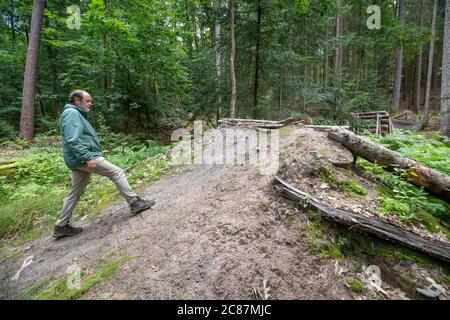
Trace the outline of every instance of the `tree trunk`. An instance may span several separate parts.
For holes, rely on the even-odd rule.
[[[230,18],[230,39],[231,43],[230,56],[230,73],[231,87],[230,110],[230,117],[233,118],[236,116],[236,86],[235,63],[235,15],[234,0],[229,0]]]
[[[441,131],[444,136],[450,137],[450,121],[449,117],[450,109],[450,0],[446,0],[446,5],[445,25],[444,46],[443,52],[442,73],[441,96],[441,117],[442,115],[441,124]]]
[[[108,123],[108,118],[110,106],[110,100],[108,96],[108,81],[109,83],[108,76],[108,71],[106,67],[104,66],[102,81],[101,85],[102,85],[104,101],[104,109],[103,114],[105,118],[105,119]],[[102,38],[102,42],[104,51],[106,54],[107,46],[107,35],[103,33]],[[106,14],[108,14],[107,11],[108,13],[109,0],[103,0]],[[104,64],[106,59],[103,59]]]
[[[341,86],[342,78],[343,56],[343,48],[340,37],[341,38],[343,34],[343,19],[340,12],[337,14],[336,21],[336,38],[338,39],[339,43],[336,49],[335,56],[335,70],[336,82],[336,86],[339,87]],[[342,0],[338,0],[337,4],[338,6],[338,10],[341,10],[342,4]]]
[[[416,64],[417,68],[416,69],[416,80],[415,99],[414,110],[417,114],[418,113],[420,109],[421,95],[421,89],[422,69],[423,51],[421,47],[419,56],[417,59]],[[420,3],[420,26],[422,29],[424,22],[424,4],[423,0],[421,0]]]
[[[37,75],[38,56],[42,23],[44,7],[43,0],[34,0],[33,7],[29,42],[27,52],[27,56],[24,77],[22,103],[20,125],[20,136],[28,140],[32,140],[34,137],[34,126],[35,104],[36,81]]]
[[[11,39],[13,47],[16,45],[16,39],[15,22],[15,12],[14,1],[12,0],[9,1],[11,13],[10,17],[11,19],[11,26],[10,24],[11,30]]]
[[[424,115],[423,120],[421,124],[421,128],[422,130],[427,126],[429,119],[430,104],[431,88],[433,64],[435,45],[436,29],[436,22],[437,10],[438,0],[435,0],[433,9],[432,28],[432,36],[430,42],[429,57],[428,62],[427,79],[425,96]]]
[[[399,111],[400,107],[401,88],[402,84],[403,57],[404,50],[402,45],[397,49],[396,58],[396,68],[395,72],[393,97],[392,102],[392,107],[395,112]],[[401,24],[403,22],[404,12],[404,5],[403,0],[399,0],[398,7],[398,19]]]
[[[58,99],[59,88],[58,83],[57,76],[57,72],[55,63],[56,55],[54,48],[52,48],[51,44],[47,44],[47,53],[50,63],[50,75],[51,79],[50,82],[52,97],[52,112],[56,120],[60,115],[60,107]]]
[[[378,164],[388,171],[398,167],[405,170],[405,179],[409,182],[419,187],[423,187],[432,194],[450,203],[450,177],[437,171],[427,167],[419,162],[405,157],[396,152],[386,148],[343,128],[335,127],[328,133],[328,137],[333,140],[340,142],[354,154],[363,158],[370,162]]]
[[[184,0],[185,13],[186,17],[186,21],[188,25],[188,33],[187,38],[188,46],[189,58],[192,58],[193,48],[193,46],[192,41],[193,43],[192,36],[191,23],[190,24],[191,20],[189,14],[187,3],[187,0]]]
[[[261,17],[262,13],[261,0],[257,0],[257,22],[256,39],[255,62],[254,90],[253,97],[253,113],[254,117],[258,117],[258,112],[257,108],[258,102],[259,78],[260,58],[260,45],[261,23]]]
[[[280,178],[276,176],[276,181],[280,184],[276,186],[281,195],[298,203],[307,203],[308,207],[317,211],[324,218],[332,222],[342,224],[351,227],[348,229],[354,229],[378,236],[380,238],[395,242],[425,253],[442,260],[450,262],[450,245],[445,242],[423,238],[417,234],[399,227],[391,223],[374,218],[367,217],[344,210],[333,208],[325,204],[305,193],[295,188],[284,181]]]
[[[215,81],[215,89],[216,117],[216,121],[218,121],[220,117],[221,98],[220,91],[220,82],[222,69],[221,60],[221,54],[220,50],[221,42],[221,26],[219,18],[219,14],[221,2],[220,0],[214,0],[215,20],[214,28],[215,32],[215,66],[216,70]]]

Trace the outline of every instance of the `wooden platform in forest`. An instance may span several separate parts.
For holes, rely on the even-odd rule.
[[[369,131],[378,135],[391,134],[393,133],[394,125],[391,117],[389,113],[385,111],[373,111],[369,112],[362,112],[352,113],[352,115],[356,120],[356,125],[354,125],[354,131],[357,133],[365,129]]]

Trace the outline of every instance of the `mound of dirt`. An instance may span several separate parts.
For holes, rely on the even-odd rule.
[[[349,257],[339,261],[324,257],[311,249],[311,244],[307,240],[312,221],[291,202],[279,196],[273,188],[273,176],[261,175],[253,165],[215,166],[195,165],[188,168],[183,173],[164,177],[144,189],[143,196],[155,198],[157,203],[153,209],[131,218],[125,201],[105,210],[95,219],[75,222],[85,228],[84,232],[74,237],[55,241],[49,235],[26,245],[8,248],[8,252],[19,253],[0,263],[4,274],[8,271],[8,288],[15,287],[18,294],[22,294],[33,285],[45,278],[44,287],[50,284],[50,280],[65,276],[69,266],[76,264],[89,275],[97,270],[95,261],[109,253],[128,254],[134,257],[123,266],[112,280],[99,284],[83,295],[82,299],[320,299],[401,299],[407,296],[399,289],[385,284],[382,289],[390,291],[388,297],[371,290],[356,294],[348,285],[349,277],[363,279],[361,261]],[[325,134],[302,128],[291,128],[281,131],[281,174],[297,187],[334,206],[373,216],[379,215],[374,184],[357,176],[351,176],[369,191],[365,199],[350,198],[323,182],[317,174],[321,161],[352,162],[351,154],[326,138]],[[9,276],[19,270],[24,260],[33,255],[33,262],[22,271],[18,280],[11,280]],[[351,173],[343,169],[336,169],[337,178],[344,179]],[[264,283],[267,295],[262,295]],[[425,272],[421,267],[415,273]],[[426,271],[433,278],[433,271]]]

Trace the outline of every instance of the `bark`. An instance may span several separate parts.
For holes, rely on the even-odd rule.
[[[417,59],[416,64],[417,68],[416,69],[416,80],[415,99],[414,110],[417,114],[418,113],[420,108],[421,95],[421,91],[422,69],[423,51],[421,48],[419,56]],[[424,19],[423,0],[421,0],[420,3],[420,25],[421,29],[423,27]]]
[[[396,65],[393,96],[392,103],[392,107],[395,112],[399,111],[400,107],[401,88],[402,84],[403,57],[404,51],[402,44],[397,50],[396,55]],[[398,9],[398,20],[403,23],[404,11],[404,5],[403,0],[399,0]]]
[[[34,125],[35,105],[36,83],[37,73],[38,57],[41,31],[44,8],[44,4],[42,0],[34,0],[31,23],[29,43],[27,50],[27,56],[24,76],[21,115],[20,122],[20,136],[28,140],[32,140],[34,137]]]
[[[432,194],[450,203],[450,177],[426,166],[419,162],[402,156],[398,153],[365,138],[359,136],[350,131],[335,126],[328,134],[328,137],[336,141],[341,143],[351,151],[354,155],[359,156],[373,163],[380,165],[385,169],[391,171],[395,168],[399,168],[404,170],[407,175],[404,176],[405,180],[418,187],[423,187]]]
[[[234,0],[230,0],[229,4],[230,8],[229,7],[230,13],[230,39],[231,43],[230,56],[230,73],[231,87],[230,110],[230,118],[234,118],[236,114],[236,86],[235,63],[235,7]]]
[[[261,0],[257,0],[257,20],[256,39],[255,62],[255,72],[254,81],[253,104],[253,109],[254,107],[253,113],[256,118],[258,115],[257,109],[258,101],[259,79],[260,57],[260,44],[261,38],[260,40],[261,30],[261,17],[262,13]]]
[[[450,107],[450,0],[446,0],[446,7],[445,28],[444,43],[442,69],[441,99],[441,132],[448,137],[450,137],[450,121],[449,117]]]
[[[108,123],[108,117],[110,106],[110,100],[108,96],[108,85],[109,87],[108,72],[107,67],[104,66],[103,75],[102,79],[101,84],[103,90],[104,102],[104,111],[103,111],[105,119]],[[107,46],[107,35],[103,33],[102,38],[103,49],[106,54]],[[104,3],[105,11],[108,11],[109,1],[110,0],[104,0]],[[106,59],[104,57],[103,63],[106,63]]]
[[[343,46],[342,46],[340,38],[342,37],[343,33],[343,19],[340,13],[339,12],[336,18],[336,38],[338,39],[339,43],[336,49],[335,58],[335,64],[336,84],[339,88],[340,87],[342,80],[343,55]],[[340,10],[342,5],[342,0],[338,0],[338,10]]]
[[[219,13],[221,2],[220,0],[214,0],[215,20],[214,28],[215,32],[215,66],[216,70],[215,79],[215,92],[216,114],[216,118],[218,122],[220,115],[221,98],[220,91],[220,82],[222,70],[220,46],[221,46],[221,26],[219,18]]]
[[[11,22],[10,26],[11,30],[11,37],[12,45],[15,46],[16,44],[16,40],[15,21],[15,12],[14,1],[12,0],[9,1],[11,13],[10,16]]]
[[[190,32],[191,33],[192,31],[191,25],[191,21],[188,10],[187,1],[188,0],[184,0],[184,4],[185,10],[186,20],[189,26],[188,29]],[[187,37],[188,45],[189,57],[192,58],[193,54],[193,46],[192,42],[193,42],[191,34],[189,34]]]
[[[433,9],[432,28],[432,37],[430,43],[429,55],[428,64],[427,79],[425,96],[424,115],[423,120],[421,125],[421,129],[424,129],[427,125],[429,120],[430,102],[431,91],[431,87],[433,68],[433,63],[435,46],[436,28],[436,24],[437,8],[438,0],[435,0]]]
[[[46,47],[47,55],[49,60],[50,74],[50,84],[52,96],[52,112],[55,118],[58,119],[60,115],[60,106],[58,97],[59,91],[60,93],[57,76],[57,71],[55,61],[57,55],[55,50],[49,42]],[[49,23],[46,19],[46,27],[49,27]]]

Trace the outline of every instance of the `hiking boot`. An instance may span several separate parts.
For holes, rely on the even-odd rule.
[[[57,239],[62,238],[68,236],[73,236],[82,232],[84,230],[80,227],[73,227],[69,225],[67,225],[63,227],[55,226],[52,236]]]
[[[155,205],[155,200],[145,200],[139,197],[137,197],[137,198],[134,202],[130,204],[131,214],[134,215],[135,215],[141,212],[149,209],[153,206]]]

